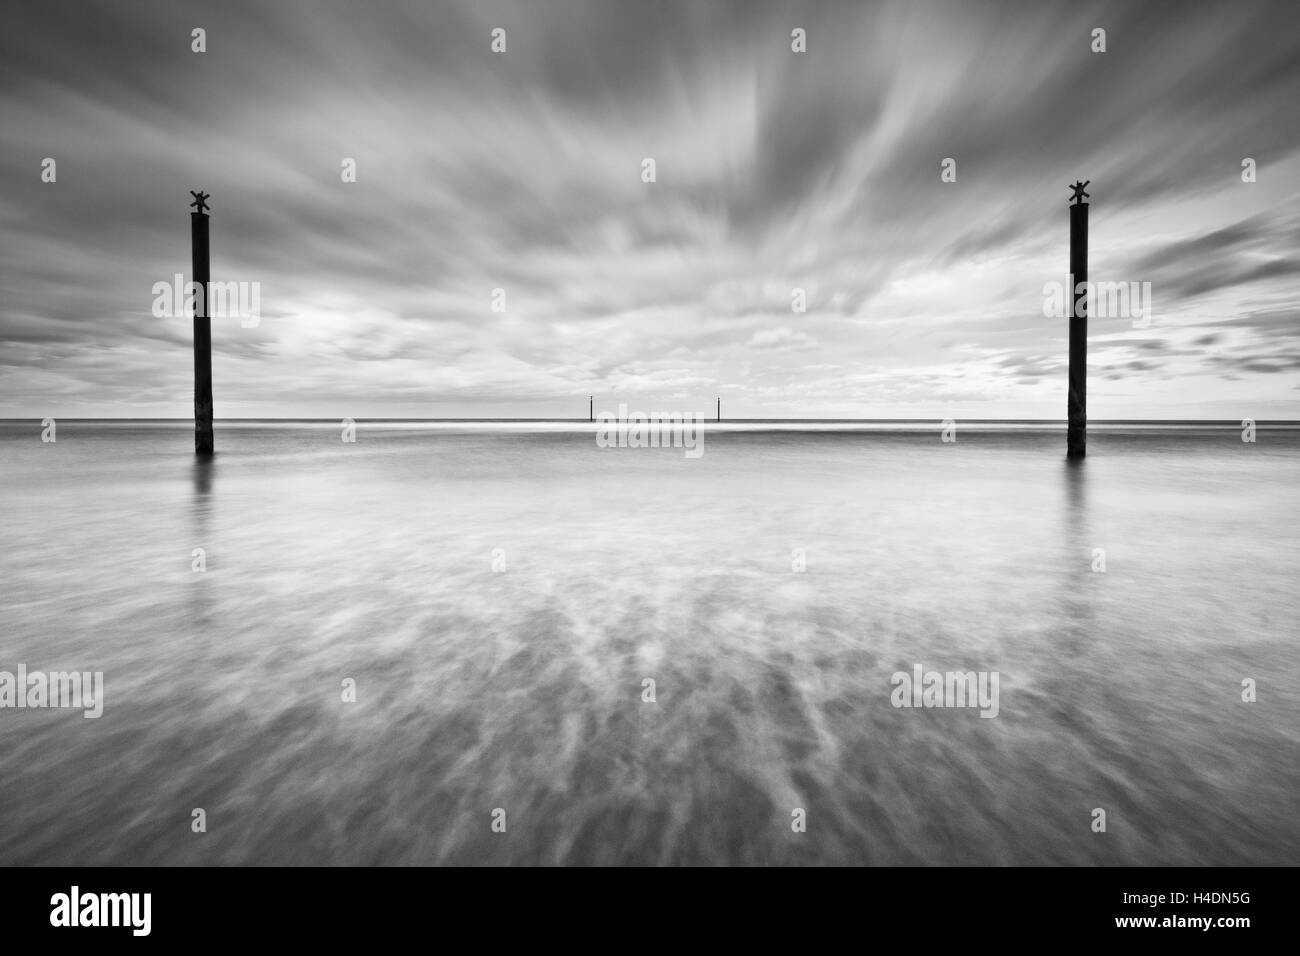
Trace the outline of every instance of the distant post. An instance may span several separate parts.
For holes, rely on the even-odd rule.
[[[1070,294],[1072,303],[1069,324],[1069,343],[1067,451],[1067,459],[1081,459],[1085,457],[1086,445],[1087,324],[1087,295],[1077,292],[1079,284],[1087,282],[1088,264],[1088,194],[1084,190],[1090,181],[1077,182],[1073,185],[1070,210],[1070,280],[1073,284]]]
[[[721,423],[720,404],[720,396],[717,399],[717,422]]]
[[[192,280],[198,287],[193,320],[195,453],[202,456],[214,454],[211,352],[211,321],[208,313],[209,259],[209,218],[206,212],[209,193],[191,191],[194,200],[190,205],[196,209],[191,215],[192,261]]]
[[[589,421],[594,421],[594,396],[589,396]]]

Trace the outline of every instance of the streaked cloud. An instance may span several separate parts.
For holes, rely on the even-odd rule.
[[[1093,417],[1299,417],[1297,249],[1300,230],[1300,12],[1290,3],[615,3],[556,0],[493,2],[66,3],[15,6],[0,37],[1,416],[191,414],[187,323],[150,315],[152,283],[188,272],[188,189],[212,192],[213,278],[262,283],[263,322],[254,330],[217,322],[214,359],[218,416],[581,416],[591,393],[606,403],[705,409],[722,393],[731,417],[1063,417],[1065,324],[1042,317],[1043,283],[1066,279],[1068,181],[1092,179],[1092,279],[1150,282],[1156,311],[1150,327],[1093,319]],[[190,52],[192,27],[207,29],[208,53]],[[39,181],[44,156],[58,160],[58,183]],[[807,29],[808,53],[790,52],[792,28]],[[490,30],[507,29],[507,53],[489,51]],[[1108,52],[1089,51],[1091,29],[1107,29]],[[957,160],[957,182],[940,182],[940,161]],[[1245,156],[1258,161],[1258,182],[1240,181]],[[358,182],[340,181],[343,158],[357,160]],[[643,158],[656,159],[657,183],[640,181]],[[793,288],[806,290],[807,312],[791,312]],[[506,291],[506,312],[490,310],[496,288]]]

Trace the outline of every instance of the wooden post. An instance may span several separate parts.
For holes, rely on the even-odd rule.
[[[211,320],[208,314],[209,258],[209,217],[205,211],[208,194],[190,191],[196,200],[190,204],[198,209],[191,213],[192,259],[192,281],[198,286],[193,321],[195,450],[196,455],[205,456],[214,454],[211,352]]]
[[[719,423],[721,422],[720,405],[720,396],[717,399],[717,422]]]
[[[1071,310],[1069,322],[1069,343],[1067,451],[1067,459],[1083,459],[1086,452],[1087,322],[1087,296],[1076,292],[1080,283],[1086,283],[1088,271],[1088,215],[1089,205],[1085,200],[1089,196],[1083,189],[1090,183],[1076,181],[1070,209],[1070,292]]]
[[[589,396],[589,421],[594,421],[594,396]]]

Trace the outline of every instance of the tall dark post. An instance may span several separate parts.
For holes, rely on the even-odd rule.
[[[720,408],[720,397],[718,397],[717,402],[717,420],[720,424],[721,419]]]
[[[1083,459],[1086,448],[1087,320],[1087,296],[1076,291],[1081,283],[1087,283],[1088,265],[1088,193],[1083,191],[1090,181],[1077,182],[1069,188],[1074,190],[1070,212],[1070,280],[1073,285],[1070,291],[1071,310],[1069,322],[1069,345],[1067,451],[1067,459]]]
[[[589,421],[594,421],[594,396],[589,396]]]
[[[193,318],[195,451],[198,456],[214,455],[211,353],[211,326],[208,311],[209,261],[209,218],[206,212],[208,193],[190,191],[195,198],[190,205],[197,208],[191,215],[192,257],[192,280],[198,287]]]

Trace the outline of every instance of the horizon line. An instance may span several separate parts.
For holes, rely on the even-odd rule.
[[[703,424],[753,424],[774,423],[797,424],[941,424],[949,419],[931,417],[916,418],[723,418],[704,418]],[[547,417],[513,418],[404,418],[383,416],[359,418],[349,416],[353,422],[434,423],[544,423],[599,424],[599,419]],[[1189,425],[1229,425],[1241,428],[1241,419],[1192,419],[1163,418],[1159,419],[1092,419],[1088,425],[1180,424]],[[90,417],[66,416],[63,421],[102,422],[193,422],[193,417],[118,417],[100,416]],[[1068,419],[1001,418],[952,418],[954,422],[985,424],[1019,424],[1068,425]],[[244,417],[240,418],[213,418],[214,423],[269,422],[339,422],[339,417]],[[1300,425],[1300,419],[1252,419],[1257,424]],[[33,416],[21,417],[1,417],[0,423],[41,421]]]

